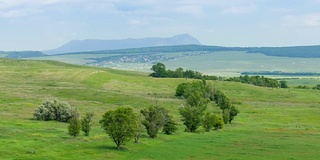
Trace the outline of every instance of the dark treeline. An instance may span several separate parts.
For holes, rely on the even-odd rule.
[[[252,76],[244,75],[246,76],[234,77],[226,79],[226,81],[230,81],[239,82],[243,83],[250,84],[257,86],[265,87],[278,88],[288,88],[287,83],[286,81],[280,81],[280,82],[275,79],[269,78],[267,78],[263,76]]]
[[[319,76],[320,74],[320,73],[306,72],[288,72],[274,71],[270,72],[272,71],[261,71],[259,72],[242,72],[241,75],[266,75],[283,76]]]
[[[204,75],[201,73],[197,71],[188,70],[184,71],[183,68],[179,68],[173,71],[171,70],[167,70],[164,64],[159,62],[157,64],[152,66],[151,70],[154,72],[149,75],[153,77],[170,78],[188,78],[195,79],[212,80],[231,81],[238,82],[255,85],[256,86],[266,87],[277,88],[288,88],[287,82],[283,80],[279,81],[275,79],[269,78],[267,78],[263,76],[248,76],[248,75],[237,77],[233,77],[226,79],[219,77],[211,75]]]
[[[220,77],[208,75],[204,75],[201,73],[197,71],[187,70],[185,72],[183,68],[179,68],[173,71],[174,70],[167,70],[164,64],[159,62],[157,64],[152,66],[151,70],[155,71],[149,75],[153,77],[174,78],[187,78],[196,79],[213,80],[217,80],[222,78]]]

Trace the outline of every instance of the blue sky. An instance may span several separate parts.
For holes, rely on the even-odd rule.
[[[208,45],[235,46],[284,46],[307,45],[320,45],[320,0],[56,0],[0,0],[0,50],[44,50],[56,48],[71,40],[78,39],[118,39],[152,37],[169,37],[178,34],[187,33],[195,37],[202,43]]]

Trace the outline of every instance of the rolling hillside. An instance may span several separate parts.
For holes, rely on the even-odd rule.
[[[253,159],[317,159],[320,155],[318,151],[320,142],[319,138],[320,124],[318,115],[320,100],[318,90],[285,89],[278,89],[264,88],[233,82],[207,81],[226,93],[240,110],[240,114],[236,117],[232,125],[228,125],[220,131],[214,131],[196,134],[186,133],[183,126],[178,113],[178,106],[185,103],[184,100],[174,97],[175,87],[180,83],[193,80],[179,79],[157,79],[149,77],[144,73],[74,65],[51,61],[16,60],[8,59],[0,59],[0,85],[1,89],[0,104],[0,143],[0,151],[1,159],[121,159]],[[144,132],[139,144],[129,142],[122,151],[118,151],[107,135],[101,128],[98,122],[105,111],[122,106],[131,106],[137,113],[141,109],[152,104],[156,100],[162,106],[168,109],[179,124],[179,131],[173,135],[159,134],[157,139],[150,139]],[[90,138],[81,135],[77,138],[70,137],[67,133],[67,124],[50,121],[32,121],[32,113],[46,98],[58,98],[78,107],[81,114],[91,111],[95,114],[92,132]],[[218,108],[213,104],[209,104],[210,111],[219,113]]]

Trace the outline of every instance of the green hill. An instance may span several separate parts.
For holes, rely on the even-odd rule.
[[[0,102],[0,151],[1,159],[150,159],[317,159],[320,155],[318,151],[320,142],[319,138],[320,124],[318,112],[320,108],[320,102],[319,91],[315,90],[287,89],[276,89],[259,87],[233,82],[207,81],[215,87],[224,91],[240,110],[240,114],[235,118],[234,123],[221,130],[195,134],[185,132],[178,111],[178,106],[185,103],[183,99],[174,97],[176,86],[180,83],[194,80],[184,79],[157,79],[150,77],[145,73],[74,65],[52,61],[19,60],[5,59],[0,59],[0,85],[1,89]],[[132,141],[127,144],[124,150],[118,151],[98,122],[105,111],[122,106],[131,106],[137,112],[141,109],[154,103],[156,100],[160,106],[167,108],[179,124],[179,131],[173,135],[167,135],[160,133],[156,139],[151,139],[144,133],[140,139],[140,143],[136,144]],[[89,111],[95,114],[93,128],[89,138],[82,135],[75,139],[68,135],[67,124],[51,121],[32,121],[32,113],[46,98],[57,98],[78,107],[81,115]],[[215,112],[220,112],[214,104],[210,104],[209,109]]]

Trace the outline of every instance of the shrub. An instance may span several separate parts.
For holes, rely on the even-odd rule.
[[[85,136],[89,136],[90,131],[91,129],[92,123],[92,119],[94,115],[93,113],[86,113],[85,117],[82,118],[81,123],[81,129],[84,133]]]
[[[42,121],[54,120],[62,122],[67,122],[71,119],[72,115],[72,111],[73,112],[75,108],[70,106],[67,102],[62,102],[56,99],[50,99],[52,100],[47,100],[34,111],[33,116],[35,120],[44,120]]]
[[[81,126],[79,118],[79,113],[75,108],[72,112],[72,115],[70,120],[69,121],[68,131],[69,135],[73,136],[74,137],[78,136],[80,132]]]
[[[173,133],[178,129],[176,125],[178,124],[174,121],[173,121],[171,117],[168,117],[168,118],[163,127],[163,131],[164,133],[169,135]]]

